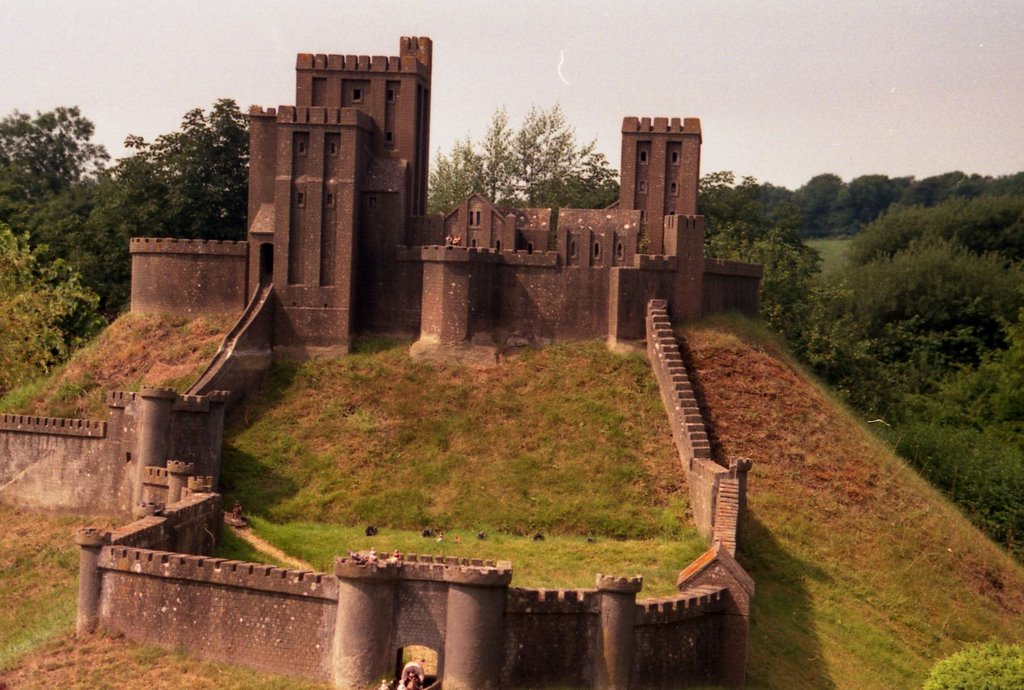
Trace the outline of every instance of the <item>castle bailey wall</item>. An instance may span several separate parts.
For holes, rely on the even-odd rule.
[[[189,316],[201,314],[239,311],[244,308],[246,301],[247,269],[247,243],[161,238],[133,238],[129,244],[132,258],[131,311],[141,313],[162,313]]]
[[[1,414],[0,419],[0,501],[21,507],[60,511],[81,512],[116,515],[128,513],[131,493],[127,484],[128,474],[125,462],[114,462],[108,435],[109,423],[102,421],[51,418],[23,415]]]
[[[102,579],[98,625],[105,631],[167,647],[188,649],[190,653],[205,659],[225,661],[265,671],[300,676],[321,681],[330,681],[330,655],[337,604],[337,582],[331,576],[205,557],[118,546],[104,546],[99,563]]]
[[[597,644],[599,607],[596,589],[537,589],[509,588],[505,616],[505,670],[502,681],[510,687],[547,686],[592,687],[593,661]]]
[[[189,465],[188,475],[209,477],[210,486],[216,486],[219,471],[225,396],[217,391],[206,396],[180,395],[165,389],[145,389],[138,393],[112,390],[108,395],[108,417],[106,421],[52,418],[7,414],[0,415],[0,502],[35,509],[129,516],[144,502],[166,503],[168,480],[166,467],[169,460],[179,460]]]

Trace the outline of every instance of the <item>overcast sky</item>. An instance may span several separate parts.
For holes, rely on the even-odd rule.
[[[828,2],[796,0],[780,2],[428,2],[323,0],[313,3],[256,2],[109,2],[1,0],[0,11],[0,112],[48,110],[61,105],[78,105],[96,125],[96,139],[118,157],[126,134],[152,137],[177,128],[185,111],[231,96],[243,108],[294,103],[294,55],[299,52],[395,55],[400,35],[429,35],[434,41],[431,149],[445,149],[465,134],[482,135],[496,107],[505,106],[515,122],[534,104],[545,107],[559,102],[583,141],[594,138],[616,167],[619,159],[619,129],[623,115],[700,117],[703,129],[702,173],[725,169],[795,189],[815,174],[832,171],[846,179],[869,173],[923,177],[956,169],[998,176],[1024,169],[1024,0]]]

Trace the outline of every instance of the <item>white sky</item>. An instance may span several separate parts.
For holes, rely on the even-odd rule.
[[[869,173],[923,177],[956,169],[993,175],[1024,171],[1024,0],[828,2],[801,0],[774,2],[571,2],[465,2],[320,0],[316,2],[110,2],[1,0],[0,7],[0,115],[78,104],[97,127],[96,139],[119,157],[126,134],[152,137],[177,128],[185,111],[230,96],[242,106],[293,104],[295,53],[396,54],[400,35],[428,35],[435,41],[431,149],[447,149],[464,134],[482,135],[496,107],[505,105],[516,123],[533,103],[545,107],[560,102],[582,141],[595,138],[614,166],[619,164],[619,127],[623,116],[700,116],[704,133],[702,172],[727,169],[795,189],[817,173],[833,172],[847,179]],[[563,53],[566,85],[557,73]]]

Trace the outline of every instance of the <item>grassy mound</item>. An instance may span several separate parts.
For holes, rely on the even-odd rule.
[[[755,459],[748,486],[750,512],[744,561],[757,584],[751,630],[749,676],[753,687],[874,688],[919,687],[934,662],[968,642],[995,637],[1024,640],[1024,569],[980,533],[949,503],[795,367],[762,335],[746,339],[713,324],[686,329],[690,355],[720,449],[726,453]]]
[[[275,523],[298,521],[357,525],[372,524],[414,530],[429,526],[525,535],[537,531],[621,538],[676,537],[688,532],[686,490],[652,373],[644,357],[610,354],[602,343],[572,343],[530,351],[488,369],[410,361],[404,345],[383,345],[342,359],[276,365],[263,395],[252,403],[244,415],[254,423],[230,432],[224,455],[223,480],[229,499],[240,499],[247,508]]]
[[[59,417],[104,419],[106,415],[106,395],[108,390],[136,390],[144,386],[162,386],[185,390],[199,375],[216,352],[221,341],[238,316],[233,314],[202,316],[194,319],[128,313],[118,318],[91,343],[74,354],[70,360],[51,375],[11,391],[0,400],[0,411]]]

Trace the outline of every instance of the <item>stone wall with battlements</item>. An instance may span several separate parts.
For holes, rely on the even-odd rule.
[[[695,524],[700,532],[713,541],[720,541],[734,555],[741,538],[741,528],[745,499],[746,475],[752,465],[748,459],[731,458],[727,468],[714,460],[706,426],[693,385],[668,316],[665,300],[652,300],[648,306],[647,323],[647,353],[657,380],[681,463],[686,474]]]
[[[166,503],[168,489],[167,460],[178,460],[192,464],[190,475],[210,477],[214,488],[218,480],[226,395],[215,390],[205,395],[180,395],[168,389],[145,389],[139,392],[110,391],[107,401],[107,421],[53,418],[8,414],[0,414],[0,502],[26,508],[130,517],[142,503]]]
[[[188,316],[210,313],[239,312],[244,308],[246,301],[247,277],[247,243],[163,238],[133,238],[129,244],[132,259],[131,284],[131,311],[141,313],[161,313]]]
[[[341,687],[377,687],[381,678],[393,676],[397,650],[413,643],[434,648],[446,687],[534,687],[553,684],[580,687],[671,687],[718,682],[724,665],[721,618],[739,593],[717,554],[707,555],[684,571],[688,576],[679,595],[637,601],[642,580],[598,575],[596,588],[558,590],[510,588],[511,570],[509,563],[411,554],[394,563],[338,558],[332,574],[287,569],[171,551],[172,546],[209,547],[181,536],[188,525],[200,521],[206,530],[220,507],[219,497],[205,494],[170,507],[163,515],[146,517],[109,535],[90,530],[80,539],[83,574],[78,625],[80,633],[100,629],[134,639],[186,650],[197,656],[332,683]]]

